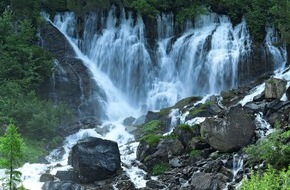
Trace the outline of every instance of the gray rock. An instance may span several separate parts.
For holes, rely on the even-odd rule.
[[[61,180],[62,181],[70,181],[78,183],[79,181],[78,177],[78,173],[74,172],[76,171],[68,170],[70,171],[57,171],[56,175],[54,176],[57,178]]]
[[[229,152],[240,149],[242,147],[250,143],[255,133],[255,129],[254,118],[248,114],[243,108],[237,107],[238,108],[231,109],[229,113],[223,118],[207,118],[201,125],[201,134],[212,147],[222,152]]]
[[[279,79],[272,77],[270,79],[266,81],[265,90],[265,98],[268,99],[280,99],[286,91],[286,86],[287,82],[285,80]]]
[[[121,166],[120,154],[118,146],[116,142],[108,140],[104,140],[100,138],[89,137],[85,139],[78,141],[78,143],[72,147],[72,165],[75,171],[78,173],[80,182],[83,183],[90,183],[99,180],[107,179],[112,177],[120,170]]]
[[[136,119],[137,118],[132,117],[128,117],[124,119],[123,124],[123,125],[127,126],[131,126],[134,122]]]
[[[40,176],[40,180],[38,181],[43,182],[54,181],[54,176],[50,174],[46,173],[45,173]]]
[[[191,185],[192,189],[197,190],[220,190],[225,188],[225,185],[226,181],[223,177],[222,175],[215,174],[209,173],[205,173],[201,172],[203,173],[194,173],[191,179]]]
[[[42,186],[42,190],[84,190],[84,188],[79,184],[75,184],[71,182],[47,182]]]

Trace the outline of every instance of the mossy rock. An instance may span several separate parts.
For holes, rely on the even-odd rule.
[[[161,132],[161,128],[163,125],[163,123],[159,120],[153,120],[149,122],[144,124],[144,125],[141,126],[141,130],[143,134],[143,135],[156,134],[157,134]]]
[[[181,124],[177,126],[176,129],[188,131],[189,132],[193,132],[193,130],[191,126],[187,124]]]
[[[140,140],[140,142],[144,141],[151,147],[156,147],[160,141],[163,137],[162,135],[150,134],[149,135],[143,136]]]

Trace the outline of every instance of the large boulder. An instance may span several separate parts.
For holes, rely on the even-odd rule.
[[[71,162],[74,170],[78,173],[80,182],[83,183],[91,183],[95,181],[107,179],[112,177],[117,174],[118,170],[120,170],[121,166],[120,154],[118,146],[116,142],[99,138],[87,137],[86,139],[80,140],[77,144],[72,147],[71,158]]]
[[[268,99],[280,99],[286,91],[286,87],[287,81],[280,79],[272,77],[270,79],[266,81],[265,90],[265,98]]]
[[[222,118],[207,118],[201,125],[201,134],[210,145],[214,148],[222,152],[229,152],[240,149],[242,147],[250,143],[255,133],[255,129],[254,118],[248,114],[246,110],[240,107],[237,107],[230,110],[229,113]]]

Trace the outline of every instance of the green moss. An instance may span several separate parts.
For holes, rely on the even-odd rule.
[[[162,116],[166,116],[169,115],[170,111],[172,108],[173,107],[168,107],[170,108],[164,108],[159,111],[159,112]]]
[[[172,132],[171,133],[163,137],[166,139],[178,139],[178,135]]]
[[[174,108],[181,108],[185,107],[185,106],[193,103],[202,99],[199,97],[189,97],[184,99],[183,99],[177,102],[174,106]]]
[[[193,132],[193,130],[190,125],[186,124],[181,124],[179,125],[175,128],[182,130],[190,132]]]
[[[153,120],[145,124],[141,127],[141,131],[142,131],[144,135],[152,134],[156,134],[161,132],[162,122],[159,120]]]
[[[170,170],[170,167],[168,163],[161,162],[157,164],[153,167],[152,172],[153,175],[159,175],[165,173],[165,172]]]
[[[151,147],[157,146],[159,142],[162,138],[164,136],[160,135],[151,134],[147,135],[141,138],[140,141],[144,141],[150,145],[148,146],[153,146]]]
[[[201,150],[199,150],[193,149],[190,153],[190,157],[196,157],[201,155]]]

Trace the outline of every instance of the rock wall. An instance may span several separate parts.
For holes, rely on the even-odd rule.
[[[73,112],[75,116],[82,118],[92,116],[99,118],[103,118],[105,117],[104,113],[100,113],[99,108],[102,106],[96,98],[100,96],[105,99],[102,93],[90,76],[89,70],[83,65],[82,61],[75,57],[75,53],[73,49],[69,43],[60,31],[51,24],[52,23],[47,22],[41,29],[40,34],[42,40],[42,44],[44,48],[51,52],[55,58],[55,65],[53,75],[49,78],[41,85],[40,89],[40,93],[43,98],[52,100],[56,103],[63,103],[69,106]]]

